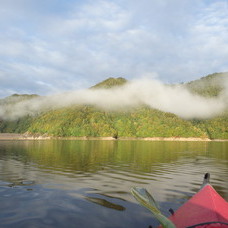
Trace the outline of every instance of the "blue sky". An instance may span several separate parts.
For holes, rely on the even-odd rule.
[[[228,0],[222,0],[152,0],[38,0],[0,0],[0,97],[4,97],[14,93],[36,93],[42,95],[71,90],[76,90],[89,87],[109,77],[124,77],[130,80],[146,77],[155,77],[165,83],[179,83],[194,80],[211,73],[228,71],[227,61],[228,57]]]

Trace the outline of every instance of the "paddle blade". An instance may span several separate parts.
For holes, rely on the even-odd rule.
[[[135,187],[131,189],[131,193],[140,204],[148,209],[153,211],[155,213],[160,213],[159,207],[158,206],[154,199],[146,189],[137,187]]]
[[[175,228],[175,225],[167,218],[163,215],[159,209],[157,204],[153,197],[150,194],[146,189],[137,187],[135,187],[131,189],[131,193],[140,204],[150,210],[154,216],[155,217],[156,217],[163,227],[168,228]]]

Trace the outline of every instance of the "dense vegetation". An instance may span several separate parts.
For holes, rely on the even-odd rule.
[[[48,112],[38,117],[34,123],[30,126],[29,130],[34,133],[45,133],[47,132],[53,135],[68,136],[102,136],[123,137],[154,137],[158,136],[165,137],[177,136],[190,137],[208,137],[200,128],[197,128],[188,121],[183,120],[170,113],[166,113],[151,109],[146,107],[137,109],[130,112],[105,112],[90,106],[79,106],[72,108],[55,110],[55,111]]]
[[[207,97],[211,97],[218,96],[220,93],[224,88],[224,83],[228,81],[228,73],[215,73],[207,76],[203,77],[202,78],[185,84],[186,89],[187,88],[194,93]]]
[[[228,113],[223,113],[219,116],[215,118],[204,120],[195,119],[191,120],[184,120],[173,114],[163,112],[144,106],[129,111],[107,112],[88,105],[76,105],[71,107],[48,111],[35,116],[28,116],[12,121],[0,120],[0,132],[13,132],[22,133],[27,132],[57,136],[90,136],[97,137],[101,136],[122,137],[188,137],[215,138],[228,139],[228,126],[227,121]],[[219,84],[228,74],[214,74],[203,78],[183,85],[196,93],[206,96],[218,96],[222,88],[223,83]],[[122,85],[127,82],[122,78],[111,78],[91,88],[93,89],[100,88],[110,88],[114,86]],[[23,99],[30,99],[31,97],[23,95]],[[7,97],[0,102],[6,102]]]
[[[91,89],[98,89],[102,88],[107,89],[123,85],[127,82],[127,80],[121,77],[117,78],[109,78],[99,83],[94,86],[91,87]]]
[[[14,94],[10,96],[5,98],[6,99],[0,99],[0,105],[14,104],[15,103],[25,100],[31,99],[39,96],[35,94],[28,95],[30,94]]]

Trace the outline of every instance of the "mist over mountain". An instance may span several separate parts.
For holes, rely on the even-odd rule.
[[[141,79],[129,81],[123,78],[110,78],[86,90],[82,90],[74,91],[43,97],[31,95],[13,96],[6,98],[1,101],[0,118],[12,120],[28,115],[35,115],[41,112],[47,111],[51,109],[56,109],[76,105],[92,105],[107,111],[117,111],[120,109],[128,110],[132,108],[136,108],[142,105],[146,105],[152,108],[162,111],[172,113],[186,119],[197,118],[211,118],[223,112],[227,109],[228,92],[228,76],[227,72],[222,74],[218,74],[210,75],[199,80],[182,85],[166,85],[155,79]]]
[[[49,96],[25,95],[14,95],[0,100],[0,107],[1,131],[7,131],[7,124],[20,122],[22,118],[24,122],[31,120],[33,124],[25,124],[28,129],[39,119],[45,116],[48,118],[50,113],[57,119],[55,121],[61,123],[60,117],[55,114],[60,112],[64,113],[63,122],[70,118],[75,122],[74,118],[82,118],[83,110],[90,110],[90,113],[85,114],[87,119],[92,118],[94,113],[106,113],[108,125],[112,123],[111,116],[118,122],[118,115],[121,119],[124,115],[129,116],[128,121],[133,121],[130,117],[144,109],[144,113],[149,111],[152,119],[155,112],[168,113],[172,116],[181,121],[203,120],[217,118],[226,115],[228,108],[228,73],[216,73],[202,78],[198,80],[183,84],[173,85],[166,85],[155,79],[144,78],[139,80],[128,81],[123,78],[110,78],[86,90],[73,91]],[[76,128],[83,127],[81,123],[75,123]],[[66,124],[62,123],[61,128],[67,128]],[[45,133],[41,128],[36,130]],[[94,127],[88,125],[87,128]],[[22,128],[26,131],[26,126]],[[76,115],[80,113],[81,117]],[[95,121],[99,122],[99,118]],[[138,122],[137,118],[134,122]],[[100,116],[101,119],[105,117]],[[66,133],[69,135],[72,133]]]

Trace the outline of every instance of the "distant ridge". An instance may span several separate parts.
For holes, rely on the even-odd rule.
[[[120,77],[116,78],[111,77],[91,87],[93,89],[106,89],[115,87],[125,85],[123,84],[127,83],[127,80],[124,78]]]
[[[32,99],[40,96],[36,94],[13,94],[9,96],[4,98],[5,99],[0,99],[0,105],[3,104],[11,104],[26,100]]]
[[[200,95],[208,97],[218,96],[224,87],[225,82],[228,82],[228,72],[221,72],[223,73],[218,73],[210,74],[197,80],[192,81],[185,84],[185,88],[186,87],[191,91]]]

